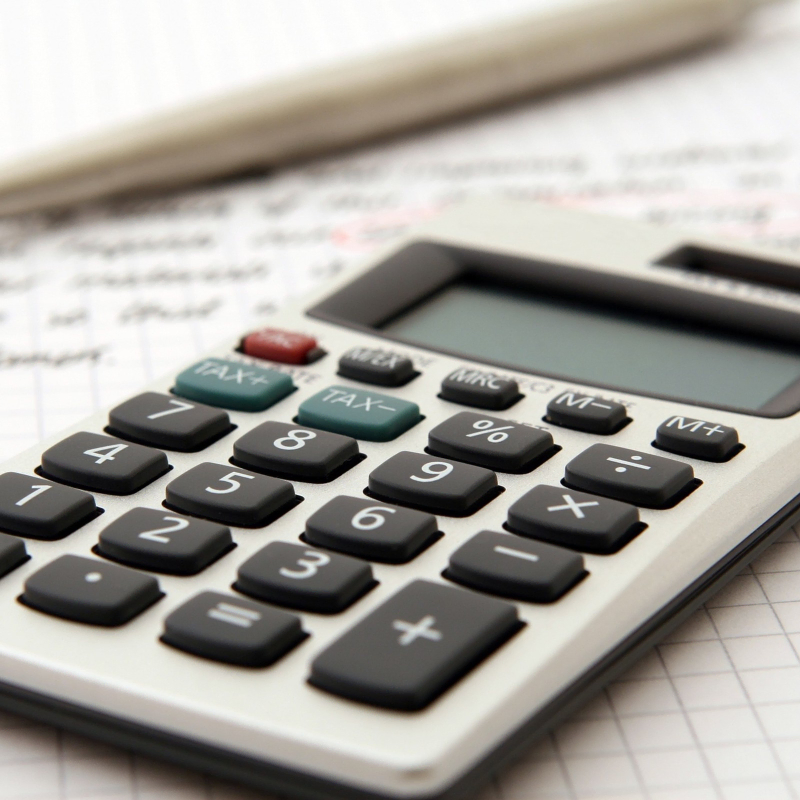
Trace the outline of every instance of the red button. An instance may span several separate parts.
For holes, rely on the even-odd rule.
[[[243,340],[242,349],[247,355],[283,363],[294,364],[308,364],[309,353],[317,348],[317,342],[315,338],[302,334],[274,328],[266,328],[249,335]]]

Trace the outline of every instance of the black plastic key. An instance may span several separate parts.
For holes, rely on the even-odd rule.
[[[87,489],[109,494],[124,495],[133,494],[169,470],[167,456],[161,451],[108,436],[86,432],[81,432],[72,435],[42,453],[42,470],[49,477]]]
[[[440,397],[456,403],[482,408],[497,410],[507,408],[522,397],[516,380],[500,377],[493,373],[461,366],[443,380],[440,390]]]
[[[29,559],[24,542],[22,540],[7,534],[0,533],[0,577],[4,576]]]
[[[189,514],[214,520],[225,524],[246,527],[263,527],[295,504],[296,498],[293,486],[286,481],[247,472],[224,465],[205,462],[194,467],[168,484],[166,488],[166,501],[168,506]]]
[[[470,539],[451,555],[445,577],[474,589],[529,602],[548,603],[556,600],[586,575],[582,556],[574,552],[550,545],[496,532],[482,531]]]
[[[572,392],[565,392],[548,402],[546,420],[550,423],[581,431],[605,435],[615,433],[630,421],[626,409],[622,404],[599,397]]]
[[[726,461],[742,449],[736,428],[680,416],[673,416],[661,423],[657,430],[654,444],[660,448],[677,454],[714,462]]]
[[[163,573],[186,575],[198,573],[234,546],[230,530],[225,526],[215,523],[176,515],[167,511],[140,507],[130,510],[114,521],[101,532],[96,552],[105,557],[132,566]]]
[[[40,477],[11,472],[0,475],[0,530],[32,538],[52,540],[64,537],[95,517],[98,513],[94,497],[80,490],[50,482]]]
[[[242,564],[234,588],[243,593],[261,600],[302,610],[328,614],[338,613],[348,607],[376,584],[369,564],[347,556],[327,553],[301,545],[284,542],[271,542]]]
[[[313,661],[310,682],[321,689],[361,702],[389,708],[415,710],[423,708],[503,643],[521,627],[515,607],[507,602],[487,597],[458,588],[417,579],[401,590],[339,638]]]
[[[340,469],[359,455],[359,448],[355,439],[338,434],[304,428],[292,423],[269,421],[254,428],[234,443],[234,460],[249,469],[273,473],[283,477],[301,480],[326,480],[337,474]]]
[[[623,502],[561,487],[540,485],[535,487],[514,503],[508,510],[507,527],[515,532],[522,535],[589,552],[610,553],[617,551],[642,529],[638,508]]]
[[[152,392],[146,392],[130,399],[110,411],[109,426],[112,433],[150,445],[170,450],[189,452],[201,450],[229,431],[232,427],[228,413],[169,395]]]
[[[400,386],[408,382],[415,374],[412,361],[408,358],[393,352],[377,349],[362,347],[354,347],[348,351],[340,358],[338,366],[338,374],[349,379],[371,384],[392,387]]]
[[[272,664],[307,637],[297,616],[256,602],[212,591],[205,591],[180,606],[166,618],[162,641],[176,648],[208,659],[245,666],[260,667]]]
[[[594,444],[566,465],[565,480],[569,486],[651,508],[669,507],[689,489],[695,476],[692,467],[679,461],[610,445]]]
[[[441,460],[433,456],[404,451],[394,455],[374,470],[369,477],[369,489],[374,495],[393,501],[447,514],[460,515],[469,514],[490,498],[497,485],[497,478],[494,472],[471,465]]]
[[[124,567],[74,555],[63,555],[36,572],[26,580],[21,601],[28,606],[52,615],[84,623],[105,626],[117,626],[129,621],[163,596],[155,578]]]
[[[545,431],[483,414],[471,412],[461,412],[435,427],[429,432],[428,449],[433,453],[467,462],[490,469],[506,472],[523,472],[538,462],[555,448],[552,435]]]
[[[398,564],[408,562],[439,537],[436,518],[430,514],[406,508],[377,503],[373,500],[346,496],[339,496],[330,501],[311,516],[306,523],[305,538],[313,544],[375,561]]]

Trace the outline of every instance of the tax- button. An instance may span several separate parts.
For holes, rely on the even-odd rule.
[[[443,380],[440,391],[440,397],[455,403],[488,409],[499,410],[507,408],[517,401],[521,396],[517,381],[500,377],[491,372],[462,367],[454,371]]]
[[[371,441],[388,441],[395,438],[420,421],[420,410],[417,404],[387,395],[336,385],[319,392],[306,400],[300,405],[297,418],[299,423],[356,438]]]
[[[520,626],[515,607],[510,603],[457,588],[423,580],[416,580],[401,590],[337,640],[314,660],[309,682],[318,688],[361,702],[383,707],[406,710],[422,709],[513,635]]]
[[[581,431],[599,434],[611,434],[619,430],[628,420],[626,408],[619,403],[591,395],[586,395],[573,392],[565,392],[550,401],[547,407],[546,422]]]
[[[174,391],[176,395],[210,405],[241,411],[260,411],[270,407],[294,390],[294,384],[289,376],[274,370],[218,358],[208,358],[186,369],[176,377]]]
[[[589,552],[610,553],[617,551],[642,529],[638,509],[634,506],[615,500],[555,486],[540,485],[533,488],[508,509],[507,528],[518,534]]]
[[[664,421],[658,428],[654,444],[660,448],[677,454],[715,462],[726,461],[741,449],[736,429],[715,423],[678,416],[674,416]]]
[[[653,508],[664,508],[673,505],[691,485],[695,477],[692,467],[679,461],[610,445],[594,444],[566,465],[565,482],[571,487],[618,499],[638,505]]]

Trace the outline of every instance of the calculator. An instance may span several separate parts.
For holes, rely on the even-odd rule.
[[[771,250],[523,201],[482,198],[454,206],[398,244],[240,337],[2,466],[0,480],[0,707],[280,795],[307,798],[446,798],[466,795],[635,660],[800,516],[800,261]]]

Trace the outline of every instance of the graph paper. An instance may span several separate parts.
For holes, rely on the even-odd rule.
[[[800,239],[800,12],[790,6],[766,14],[738,41],[605,82],[346,156],[214,189],[93,207],[59,218],[31,217],[0,222],[0,448],[6,457],[99,408],[128,397],[149,379],[172,372],[216,342],[260,323],[269,310],[301,294],[462,196],[480,194],[520,197],[708,231],[799,250]],[[800,797],[800,538],[792,531],[635,667],[493,781],[480,800],[538,800],[546,798],[774,799]],[[0,800],[31,798],[213,800],[262,796],[9,715],[0,715]]]

